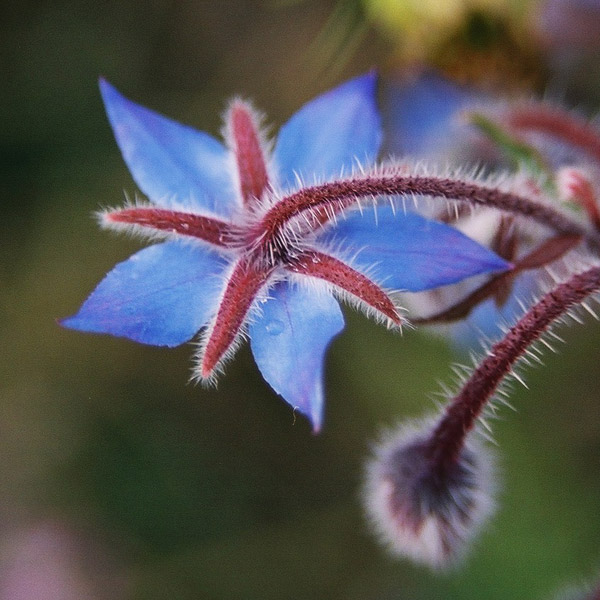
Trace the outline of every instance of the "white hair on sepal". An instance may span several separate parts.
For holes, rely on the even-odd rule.
[[[300,289],[303,289],[318,297],[330,296],[334,287],[331,283],[321,278],[303,273],[301,274],[291,271],[285,275],[290,285],[295,286]]]
[[[217,276],[222,279],[222,288],[218,297],[214,304],[216,309],[205,327],[201,330],[198,341],[194,343],[196,350],[193,357],[194,365],[190,379],[195,383],[201,383],[209,387],[215,387],[218,378],[224,371],[225,365],[235,354],[240,346],[248,337],[248,326],[251,321],[256,318],[256,311],[260,310],[260,304],[269,299],[268,290],[279,280],[276,274],[267,279],[256,294],[245,315],[242,323],[235,334],[233,339],[221,356],[207,377],[202,376],[202,362],[207,345],[212,335],[223,299],[232,276],[237,264],[234,262],[222,273]]]
[[[273,156],[274,142],[272,126],[268,124],[265,113],[257,109],[251,101],[235,95],[228,102],[222,116],[223,123],[221,134],[229,150],[228,159],[229,173],[233,174],[234,186],[234,191],[240,207],[244,206],[244,201],[240,194],[240,184],[238,167],[235,156],[235,141],[232,129],[230,115],[234,108],[241,106],[247,113],[254,128],[263,158],[268,180],[271,183],[278,180],[278,174]],[[262,202],[262,198],[257,198],[258,202]]]
[[[229,256],[236,255],[237,249],[224,246],[218,246],[197,236],[184,234],[178,231],[157,229],[151,226],[133,223],[126,223],[110,220],[110,214],[129,209],[136,208],[162,210],[157,207],[144,201],[137,201],[132,204],[117,208],[109,208],[98,210],[94,214],[99,226],[103,229],[125,235],[133,239],[151,243],[171,240],[183,245],[195,247],[199,246],[222,255]],[[187,214],[196,214],[200,216],[207,216],[203,213],[187,211]]]
[[[176,194],[166,195],[157,201],[152,201],[141,195],[135,190],[133,201],[127,191],[123,190],[125,201],[123,205],[116,207],[111,207],[101,208],[93,213],[100,227],[106,229],[115,229],[121,226],[124,228],[129,224],[107,222],[108,215],[112,212],[117,213],[126,210],[139,208],[144,209],[163,210],[178,213],[190,214],[208,218],[212,218],[223,221],[223,216],[199,204],[196,200],[190,203],[184,203],[178,200]],[[195,198],[191,194],[189,198]]]
[[[341,301],[358,311],[363,313],[366,317],[373,320],[377,323],[384,326],[389,330],[396,331],[403,333],[404,328],[410,329],[413,327],[406,316],[407,310],[393,302],[394,308],[400,318],[400,322],[396,323],[383,313],[359,297],[338,286],[331,286],[334,295]]]
[[[172,236],[172,232],[157,230],[153,228],[133,223],[125,223],[111,220],[109,215],[132,209],[141,209],[160,210],[160,207],[146,200],[141,198],[136,194],[133,201],[125,191],[126,201],[124,205],[117,207],[104,207],[98,210],[93,213],[95,219],[101,229],[127,234],[137,239],[148,240],[153,241],[165,239]]]
[[[336,245],[328,244],[326,248],[318,248],[319,250],[337,259],[367,278],[389,298],[401,320],[400,324],[395,323],[386,315],[361,298],[351,293],[345,289],[319,277],[304,273],[300,275],[290,273],[291,278],[299,285],[309,285],[311,289],[318,293],[321,290],[326,290],[331,293],[342,302],[349,305],[366,316],[385,326],[389,329],[402,331],[403,327],[412,328],[407,316],[407,310],[392,299],[390,291],[385,289],[380,278],[372,276],[377,264],[366,266],[356,264],[355,260],[361,251],[353,249],[351,252],[344,248],[344,241],[335,240]]]
[[[214,310],[197,336],[197,339],[190,344],[196,348],[192,358],[193,363],[192,372],[189,379],[191,383],[197,384],[199,383],[206,387],[211,387],[216,388],[218,377],[224,370],[221,365],[217,365],[218,368],[213,369],[210,377],[206,378],[201,375],[201,366],[202,358],[206,344],[214,327],[215,320],[224,294],[234,268],[234,264],[230,264],[223,272],[211,274],[212,278],[220,280],[220,285],[221,289],[217,299],[213,302]]]
[[[151,226],[137,223],[126,223],[111,220],[110,215],[132,209],[144,209],[177,213],[184,215],[195,215],[223,222],[223,217],[205,209],[193,206],[189,207],[183,205],[179,208],[172,207],[174,199],[166,200],[160,204],[152,203],[136,194],[133,201],[125,191],[126,202],[123,206],[102,208],[94,212],[95,219],[101,229],[127,235],[133,239],[152,242],[161,242],[167,240],[173,240],[180,244],[195,247],[199,246],[222,255],[229,256],[235,255],[237,251],[234,245],[230,246],[218,246],[208,241],[194,235],[187,235],[181,231],[158,229]],[[231,219],[232,224],[236,225],[236,214],[234,213]]]
[[[247,328],[246,324],[242,325],[236,334],[232,342],[227,348],[211,371],[207,377],[202,375],[202,362],[204,353],[211,333],[215,323],[201,331],[199,335],[199,341],[194,343],[196,350],[192,359],[194,364],[190,378],[190,382],[198,383],[207,388],[217,388],[218,378],[224,373],[225,365],[235,354],[247,337]]]
[[[214,321],[200,332],[198,341],[194,343],[196,349],[193,358],[192,374],[189,379],[194,383],[201,383],[204,387],[211,388],[216,388],[218,382],[218,378],[224,373],[226,364],[234,355],[247,338],[247,322],[244,322],[237,332],[233,340],[224,352],[207,377],[202,376],[202,362],[206,347],[214,326]]]

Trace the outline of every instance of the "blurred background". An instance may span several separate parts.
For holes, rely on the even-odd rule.
[[[0,376],[0,600],[145,599],[472,599],[549,598],[564,585],[595,576],[600,565],[600,436],[598,347],[600,327],[596,322],[562,332],[568,343],[542,367],[526,373],[530,390],[516,389],[512,399],[519,412],[504,411],[495,428],[502,473],[499,511],[461,568],[442,576],[388,557],[368,532],[358,500],[363,464],[381,428],[431,411],[438,381],[450,382],[454,351],[445,340],[422,331],[407,331],[401,339],[348,310],[346,332],[334,341],[328,357],[326,423],[319,436],[263,383],[245,346],[230,364],[216,391],[189,384],[192,346],[170,350],[60,329],[55,319],[72,314],[104,274],[140,246],[138,242],[99,231],[91,214],[100,207],[117,205],[136,190],[112,137],[96,86],[101,74],[133,100],[218,136],[224,102],[235,93],[253,99],[275,129],[307,100],[347,78],[376,66],[382,74],[382,99],[389,131],[398,131],[393,115],[403,111],[386,92],[427,68],[490,94],[548,94],[591,114],[600,106],[600,3],[589,0],[507,1],[497,0],[266,0],[262,1],[82,0],[25,1],[0,7],[0,186],[2,205],[0,284],[1,369]]]

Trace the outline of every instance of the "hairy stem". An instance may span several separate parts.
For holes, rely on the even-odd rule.
[[[332,216],[338,211],[359,203],[361,198],[375,198],[379,196],[418,195],[443,198],[473,205],[492,207],[507,212],[529,218],[561,235],[581,236],[596,252],[600,252],[600,234],[590,231],[564,214],[547,205],[520,195],[480,184],[447,177],[423,176],[410,176],[383,172],[304,188],[288,196],[266,213],[262,220],[260,229],[263,235],[260,243],[272,243],[281,236],[289,222],[302,214],[317,210],[330,209]]]
[[[504,377],[509,374],[516,361],[523,356],[529,346],[543,335],[555,320],[572,307],[582,302],[586,297],[600,290],[600,267],[593,267],[585,272],[575,275],[542,297],[508,332],[504,338],[493,346],[488,355],[475,370],[460,391],[451,402],[431,438],[429,455],[432,462],[441,468],[453,463],[459,455],[468,433],[474,426],[483,409]]]

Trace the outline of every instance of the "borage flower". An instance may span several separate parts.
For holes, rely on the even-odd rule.
[[[374,98],[376,78],[372,73],[353,79],[308,103],[283,126],[272,149],[252,108],[245,101],[233,100],[225,114],[225,146],[206,134],[173,122],[124,98],[104,80],[100,85],[108,116],[126,162],[136,182],[153,204],[130,206],[101,214],[101,224],[113,229],[129,229],[167,240],[140,251],[111,270],[75,315],[61,322],[72,329],[113,334],[151,345],[176,346],[188,341],[203,329],[194,378],[210,382],[247,331],[254,357],[265,380],[290,404],[310,418],[316,431],[321,427],[323,400],[323,365],[326,348],[343,327],[343,316],[334,295],[347,299],[395,329],[402,324],[401,314],[383,287],[416,291],[445,285],[475,274],[509,268],[506,262],[452,228],[415,214],[396,214],[393,205],[363,212],[358,196],[367,197],[377,192],[348,193],[348,180],[338,194],[335,184],[306,186],[306,180],[335,182],[337,177],[375,159],[381,140],[380,121]]]

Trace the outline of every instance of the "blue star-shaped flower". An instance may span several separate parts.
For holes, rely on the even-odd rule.
[[[232,102],[225,116],[226,146],[206,134],[176,123],[126,99],[104,80],[100,85],[108,116],[123,155],[138,186],[152,202],[103,213],[102,222],[107,227],[133,229],[167,239],[138,252],[109,273],[75,315],[61,322],[72,329],[113,334],[151,345],[178,346],[203,331],[195,376],[204,381],[211,378],[247,331],[256,363],[267,383],[291,405],[309,417],[317,431],[321,426],[323,407],[323,365],[326,348],[345,323],[335,295],[348,299],[395,328],[403,320],[383,284],[390,290],[422,290],[448,284],[479,273],[507,269],[508,263],[450,227],[411,213],[396,215],[393,205],[367,211],[347,192],[351,182],[340,175],[375,159],[381,140],[380,120],[374,101],[376,75],[368,74],[349,81],[308,103],[282,127],[272,150],[251,107],[240,99]],[[345,184],[344,194],[336,188],[337,181]],[[328,183],[304,185],[308,179]]]

